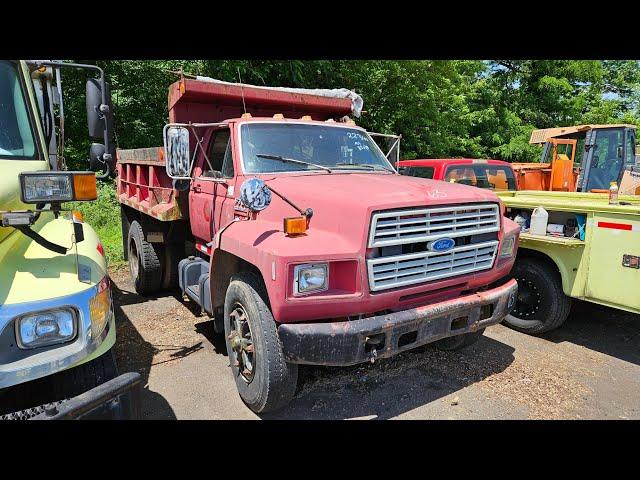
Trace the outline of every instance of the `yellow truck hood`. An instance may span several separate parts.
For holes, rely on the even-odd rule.
[[[75,245],[64,256],[46,249],[21,233],[10,228],[1,227],[3,239],[0,243],[0,305],[43,300],[73,294],[87,289],[99,282],[107,273],[105,258],[96,250],[99,240],[97,234],[88,224],[83,224],[85,240],[77,245],[77,260]],[[72,246],[73,225],[67,214],[55,220],[52,213],[43,213],[32,228],[49,241],[68,248]],[[78,280],[76,261],[90,268],[90,284]]]

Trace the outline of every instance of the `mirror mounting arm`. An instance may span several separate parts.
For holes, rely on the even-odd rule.
[[[312,208],[302,209],[295,204],[290,200],[280,193],[278,192],[270,186],[266,187],[284,201],[291,206],[296,210],[303,216],[307,218],[308,221],[311,218],[313,214]]]
[[[101,87],[101,104],[99,108],[101,113],[105,115],[109,113],[110,109],[107,101],[106,92],[106,83],[103,69],[95,65],[59,62],[44,60],[30,60],[26,62],[37,68],[44,66],[71,68],[89,70],[93,70],[99,74],[98,80]],[[103,159],[105,163],[111,159],[110,148],[110,133],[108,130],[108,123],[105,118],[104,140],[105,144],[105,152],[103,155]]]

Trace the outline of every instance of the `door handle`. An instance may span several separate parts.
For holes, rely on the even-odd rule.
[[[196,193],[200,193],[201,191],[201,186],[199,185],[194,185],[193,190]]]

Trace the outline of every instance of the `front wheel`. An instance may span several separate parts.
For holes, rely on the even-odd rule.
[[[518,293],[515,305],[510,315],[505,316],[503,323],[515,330],[532,335],[536,335],[553,330],[563,324],[569,314],[572,300],[563,293],[561,278],[557,270],[545,261],[527,257],[516,260],[512,273],[518,284]]]
[[[237,275],[232,278],[226,293],[224,309],[224,328],[230,365],[240,396],[250,409],[257,413],[263,413],[283,407],[293,398],[297,384],[298,366],[285,361],[275,322],[271,313],[265,302],[266,294],[261,280],[254,274],[245,272]]]

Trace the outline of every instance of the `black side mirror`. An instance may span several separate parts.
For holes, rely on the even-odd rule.
[[[86,107],[89,136],[98,139],[102,139],[104,136],[105,125],[104,118],[100,111],[100,107],[102,104],[102,92],[99,82],[93,78],[88,78],[86,84]]]
[[[113,163],[113,156],[107,154],[105,145],[93,142],[90,148],[89,159],[90,170],[95,172],[102,171],[104,172],[96,177],[102,180],[108,178],[115,170]]]
[[[105,145],[97,143],[92,143],[89,154],[90,160],[90,170],[95,171],[104,170],[107,168],[103,159],[103,156],[106,151]]]

